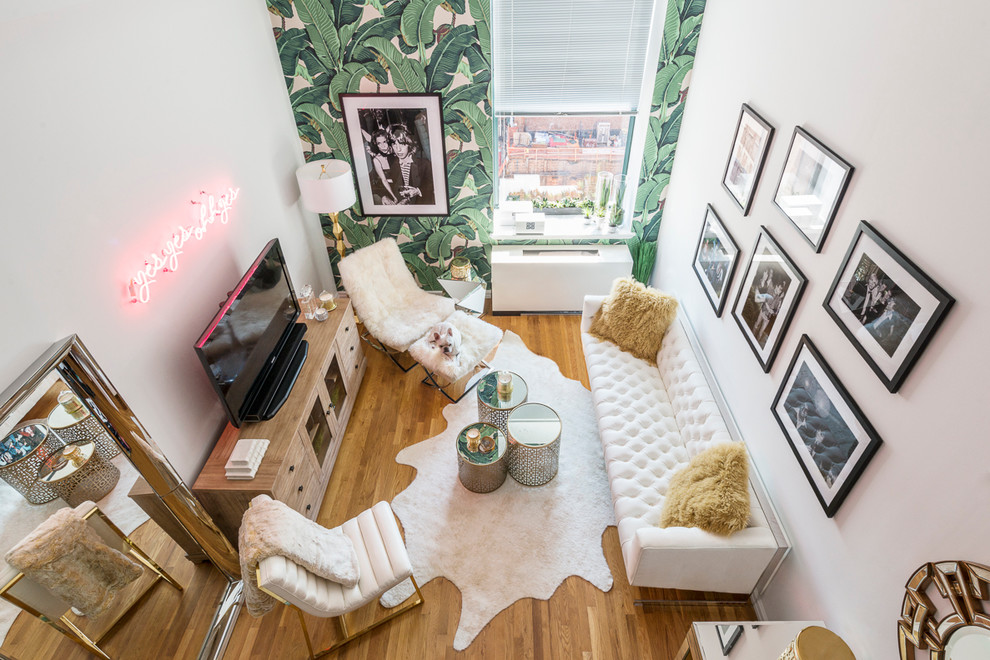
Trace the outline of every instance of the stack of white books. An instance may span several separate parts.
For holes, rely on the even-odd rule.
[[[249,480],[254,478],[270,443],[267,439],[240,439],[236,444],[225,466],[226,479],[231,480]]]

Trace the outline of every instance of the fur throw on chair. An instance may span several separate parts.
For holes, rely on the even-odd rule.
[[[61,508],[6,553],[5,559],[10,565],[24,573],[25,577],[48,589],[56,596],[86,616],[93,617],[99,616],[109,608],[117,592],[140,576],[142,568],[119,551],[107,545],[80,514],[70,508]]]
[[[245,599],[249,613],[256,618],[270,612],[276,602],[274,598],[259,589],[257,582],[257,568],[262,560],[275,556],[285,557],[316,575],[352,588],[358,583],[359,575],[358,559],[351,540],[338,528],[328,529],[308,519],[288,506],[265,495],[258,495],[251,502],[251,506],[244,514],[239,531],[239,554]]]
[[[403,351],[429,331],[431,327],[450,316],[455,310],[454,302],[449,298],[428,293],[420,289],[408,267],[395,239],[387,238],[355,251],[340,261],[338,267],[342,283],[350,297],[357,315],[365,327],[377,340],[395,350]]]

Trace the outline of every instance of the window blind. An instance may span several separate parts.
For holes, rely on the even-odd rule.
[[[541,114],[594,112],[623,113],[636,111],[643,78],[654,0],[492,0],[494,100],[497,114],[535,113]]]

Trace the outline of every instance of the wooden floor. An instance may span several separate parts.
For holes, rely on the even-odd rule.
[[[353,660],[461,658],[508,659],[673,659],[692,620],[755,620],[750,604],[722,605],[635,606],[635,598],[703,597],[714,600],[715,594],[689,594],[629,587],[626,579],[615,527],[608,527],[602,538],[603,551],[614,576],[614,587],[605,594],[579,577],[569,577],[548,601],[522,599],[497,615],[464,652],[454,652],[452,645],[460,610],[460,592],[443,577],[422,585],[426,603],[357,640],[330,657]],[[446,425],[441,413],[447,399],[421,384],[421,372],[402,373],[380,353],[368,350],[369,365],[318,519],[325,526],[335,526],[381,500],[391,500],[413,481],[415,469],[394,462],[397,451],[441,432]],[[187,587],[183,595],[165,585],[157,585],[147,599],[102,644],[113,658],[195,658],[224,583],[208,565],[191,565],[152,522],[145,524],[135,537]],[[555,360],[564,375],[588,385],[576,316],[486,316],[486,320],[519,334],[530,350]],[[225,657],[234,660],[306,657],[306,649],[297,617],[282,607],[256,620],[242,610]],[[20,614],[0,652],[14,660],[88,658],[87,654],[35,619]],[[307,617],[307,624],[318,643],[332,639],[337,630],[327,622]],[[376,604],[361,614],[379,614],[384,611]]]

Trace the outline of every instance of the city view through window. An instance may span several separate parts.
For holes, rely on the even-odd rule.
[[[629,115],[589,115],[513,116],[497,116],[499,200],[533,200],[535,208],[579,206],[583,200],[590,200],[594,197],[597,174],[602,171],[623,174],[630,123]]]

